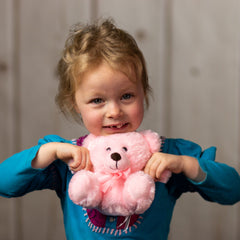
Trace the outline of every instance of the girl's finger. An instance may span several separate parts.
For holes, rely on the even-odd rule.
[[[156,173],[158,168],[161,164],[161,160],[157,159],[154,159],[156,160],[150,162],[147,169],[145,173],[149,174],[152,178],[156,178]]]
[[[156,177],[158,180],[162,177],[161,176],[166,169],[167,168],[166,163],[165,165],[163,161],[162,163],[157,166],[156,173]]]
[[[155,160],[154,154],[148,161],[144,169],[144,172],[148,174],[150,173],[150,170]]]

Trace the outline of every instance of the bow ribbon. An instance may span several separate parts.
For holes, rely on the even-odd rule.
[[[125,181],[130,174],[131,173],[131,169],[127,169],[127,170],[119,172],[102,172],[104,171],[96,173],[97,175],[97,177],[100,182],[102,186],[102,192],[105,193],[111,188],[111,186],[115,184],[120,181],[121,182]]]

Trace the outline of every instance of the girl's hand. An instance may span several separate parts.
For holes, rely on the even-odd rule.
[[[92,168],[92,163],[91,163],[88,149],[78,146],[67,143],[63,143],[51,142],[52,143],[47,143],[41,146],[37,155],[33,161],[32,162],[32,167],[35,168],[44,168],[51,164],[51,163],[57,159],[60,159],[69,165],[70,170],[74,171],[78,171],[82,169],[89,170],[93,169]]]
[[[175,155],[158,152],[152,155],[145,167],[144,172],[148,174],[155,179],[159,180],[164,171],[167,170],[177,174],[180,173],[184,173],[186,177],[187,177],[192,180],[198,182],[203,180],[205,176],[203,172],[200,167],[197,159],[192,157],[180,155]]]
[[[75,172],[81,170],[92,170],[92,164],[90,160],[90,157],[88,149],[84,147],[72,145],[73,144],[65,145],[64,144],[64,148],[59,148],[56,153],[57,159],[60,159],[65,162],[69,166],[70,170]]]

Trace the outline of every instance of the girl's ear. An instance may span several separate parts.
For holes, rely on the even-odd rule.
[[[76,112],[76,113],[81,114],[80,110],[79,109],[76,104],[74,104],[74,108]]]
[[[76,112],[76,113],[80,114],[81,113],[78,107],[76,102],[76,98],[74,96],[74,103],[73,101],[74,108]]]

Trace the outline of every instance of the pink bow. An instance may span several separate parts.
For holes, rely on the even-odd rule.
[[[125,181],[130,174],[131,173],[131,169],[127,169],[127,170],[119,172],[114,173],[106,172],[100,172],[96,173],[97,175],[97,177],[100,182],[102,186],[102,192],[105,193],[106,193],[111,186],[115,184],[120,184]]]

